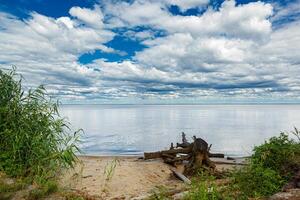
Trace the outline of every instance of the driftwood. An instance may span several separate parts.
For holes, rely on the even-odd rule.
[[[185,133],[183,131],[182,136],[182,143],[177,143],[175,148],[172,142],[169,150],[160,151],[154,152],[144,152],[144,159],[148,159],[163,158],[164,162],[174,166],[177,164],[186,162],[185,167],[184,174],[191,174],[197,171],[204,166],[210,168],[215,169],[215,164],[210,159],[210,157],[224,157],[224,154],[218,154],[209,152],[211,145],[209,146],[207,142],[204,140],[193,135],[193,142],[191,143],[187,141]]]
[[[247,163],[237,162],[233,162],[219,161],[214,161],[215,164],[221,164],[236,165],[249,165]]]
[[[187,184],[191,184],[191,181],[185,176],[181,173],[175,170],[176,169],[171,169],[171,170],[175,176],[181,180],[185,183]]]
[[[226,157],[225,156],[224,154],[220,153],[209,153],[209,157],[222,158]]]

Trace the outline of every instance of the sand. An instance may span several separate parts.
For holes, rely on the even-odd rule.
[[[184,183],[174,177],[174,176],[170,170],[170,166],[164,163],[160,159],[147,161],[139,159],[136,157],[131,157],[91,156],[79,156],[81,163],[76,166],[75,169],[67,171],[64,177],[61,181],[62,185],[70,188],[70,189],[83,191],[91,195],[95,195],[100,196],[105,199],[129,199],[149,193],[159,186],[175,189],[179,189],[185,187]],[[229,169],[233,167],[233,165],[224,164],[220,165],[217,165],[217,169]]]

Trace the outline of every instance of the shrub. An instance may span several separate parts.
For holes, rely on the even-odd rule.
[[[300,164],[299,160],[300,150],[299,142],[297,142],[289,138],[288,134],[284,133],[281,133],[280,136],[271,138],[263,144],[254,148],[254,153],[249,161],[249,166],[243,168],[232,173],[235,180],[236,187],[240,192],[242,197],[262,197],[271,195],[279,191],[282,187],[296,171],[300,169]],[[297,128],[293,133],[294,135],[299,136]]]
[[[233,176],[235,180],[236,186],[235,190],[236,188],[238,191],[238,195],[240,199],[248,199],[245,197],[263,197],[271,195],[279,191],[285,182],[284,180],[276,171],[269,168],[265,168],[261,165],[250,165],[234,172],[233,171]]]
[[[40,183],[49,179],[56,177],[57,173],[66,167],[72,167],[76,161],[76,157],[75,153],[79,151],[78,147],[76,146],[79,141],[79,131],[71,134],[67,124],[64,119],[59,116],[57,102],[52,102],[50,98],[46,95],[44,87],[40,86],[34,90],[24,91],[21,85],[21,78],[17,75],[14,69],[6,71],[0,69],[0,170],[11,176],[26,177],[32,177],[36,181]]]
[[[285,177],[289,176],[290,169],[297,165],[297,161],[296,156],[298,156],[300,152],[300,145],[293,140],[289,138],[287,134],[281,133],[279,137],[273,137],[262,145],[258,146],[254,148],[254,153],[251,160],[252,164],[261,164],[264,168],[268,168],[273,170],[277,172],[281,175]]]

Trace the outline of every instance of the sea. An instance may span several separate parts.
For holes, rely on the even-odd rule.
[[[181,141],[181,134],[183,131],[191,142],[193,136],[199,137],[205,140],[208,144],[212,144],[211,151],[218,153],[223,153],[229,156],[246,156],[251,154],[254,147],[261,144],[270,137],[277,136],[282,132],[290,133],[296,127],[300,127],[300,105],[290,104],[266,105],[261,104],[245,105],[93,105],[78,105],[61,105],[60,110],[61,116],[65,117],[70,123],[72,130],[83,129],[80,146],[84,155],[141,155],[145,152],[164,150],[169,149],[171,143],[175,144]]]

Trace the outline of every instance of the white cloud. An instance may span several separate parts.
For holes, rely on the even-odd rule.
[[[53,18],[32,12],[30,18],[23,20],[19,19],[11,15],[2,12],[0,15],[0,44],[1,48],[0,53],[0,61],[12,65],[16,65],[25,78],[27,83],[31,86],[39,84],[56,85],[79,85],[83,87],[92,83],[91,79],[92,75],[88,75],[77,62],[78,57],[82,54],[86,52],[94,51],[98,49],[109,52],[114,51],[113,49],[106,47],[103,43],[110,41],[114,37],[114,33],[104,28],[100,29],[96,29],[89,24],[84,24],[68,17]]]
[[[296,20],[273,30],[271,25],[272,5],[260,2],[256,2],[240,5],[236,5],[234,1],[225,1],[218,11],[210,8],[201,15],[197,16],[187,16],[173,15],[166,9],[166,5],[176,4],[183,10],[193,7],[205,5],[205,1],[144,1],[138,0],[131,3],[123,2],[118,4],[104,3],[102,11],[98,5],[91,9],[76,7],[70,9],[70,17],[65,16],[57,18],[53,18],[32,12],[30,18],[22,20],[8,14],[0,13],[0,62],[17,65],[29,85],[46,84],[51,94],[67,100],[80,100],[84,101],[101,99],[146,98],[153,98],[172,99],[176,98],[229,97],[246,97],[299,98],[300,90],[300,81],[298,77],[300,73],[300,21]],[[98,49],[108,52],[119,52],[104,45],[118,34],[133,38],[147,46],[144,50],[139,52],[130,60],[115,62],[99,59],[90,64],[82,65],[77,61],[79,56],[87,52],[92,52]],[[125,29],[125,32],[112,32],[111,27]],[[276,10],[277,16],[285,16],[288,11],[280,11]],[[159,31],[164,31],[164,36],[155,37]],[[138,29],[141,25],[145,29]]]
[[[273,3],[275,12],[271,19],[273,22],[277,22],[281,20],[286,21],[287,18],[289,20],[287,21],[298,20],[300,19],[300,0],[296,0],[294,1],[288,2],[287,5],[283,6],[278,3]]]
[[[99,7],[97,6],[95,6],[94,10],[88,9],[89,8],[72,7],[69,12],[71,16],[75,17],[79,20],[83,22],[85,24],[95,28],[103,28],[103,15]]]
[[[235,1],[225,1],[218,12],[209,8],[202,16],[186,16],[172,15],[160,2],[154,3],[147,1],[135,1],[132,3],[123,2],[118,4],[105,4],[105,13],[112,15],[120,21],[122,21],[121,26],[151,26],[155,28],[164,30],[170,33],[177,33],[179,32],[184,33],[188,32],[194,36],[213,35],[217,36],[224,35],[228,37],[248,38],[255,40],[266,40],[271,31],[271,24],[267,18],[272,15],[272,5],[259,2],[255,2],[243,5],[235,6]]]

